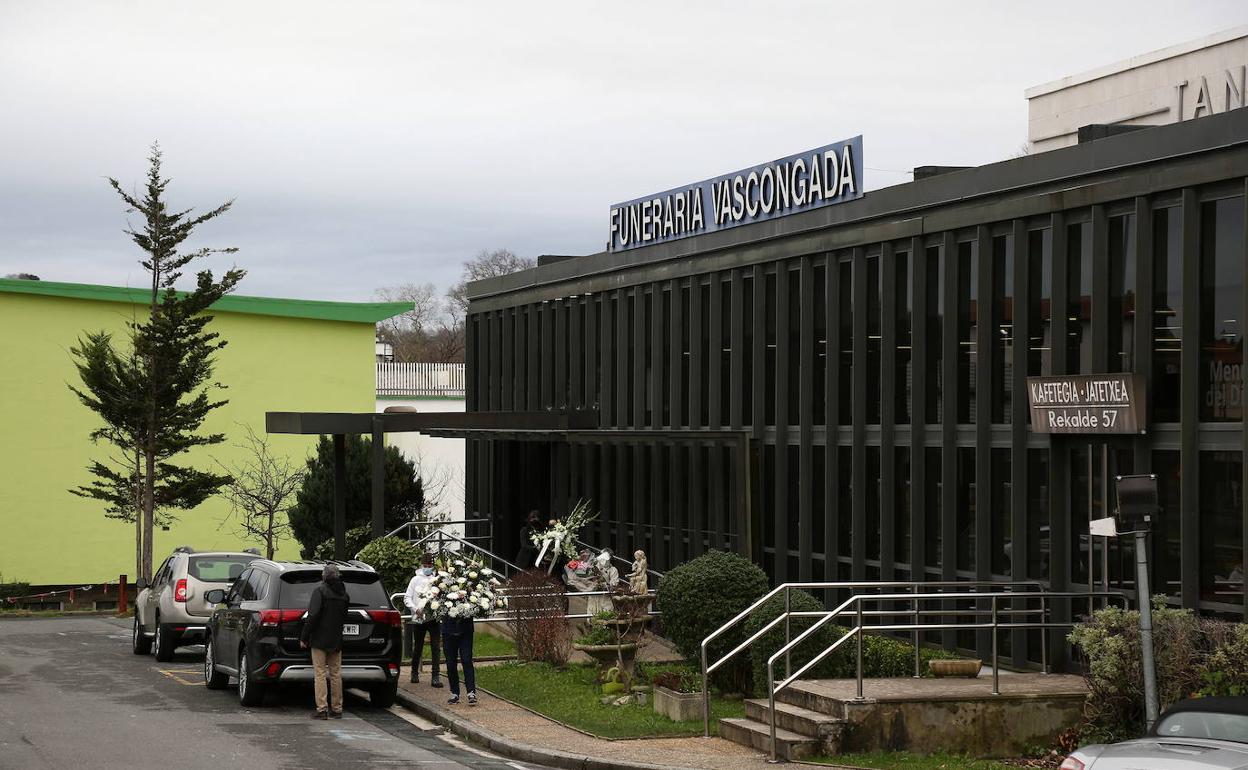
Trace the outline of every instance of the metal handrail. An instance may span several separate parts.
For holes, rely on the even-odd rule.
[[[522,572],[522,569],[496,554],[452,533],[437,529],[416,540],[411,541],[413,546],[419,546],[436,539],[439,552],[443,550],[443,546],[446,541],[455,542],[482,555],[491,560],[501,563],[514,572]]]
[[[768,658],[767,669],[771,761],[777,761],[775,700],[777,694],[851,638],[856,639],[856,700],[863,700],[863,660],[862,637],[868,631],[901,631],[938,630],[992,630],[992,695],[1000,695],[999,678],[998,633],[1000,629],[1040,629],[1072,627],[1075,621],[1047,622],[1048,599],[1088,599],[1090,604],[1094,598],[1119,599],[1129,607],[1129,599],[1124,591],[1100,591],[1096,592],[1061,592],[1019,593],[990,592],[910,594],[859,594],[852,596],[836,608],[825,613],[821,619],[780,648]],[[947,601],[964,599],[991,600],[991,623],[896,624],[865,626],[863,604],[867,602],[911,601],[917,614],[920,602],[927,600]],[[782,657],[789,658],[792,650],[821,627],[852,606],[856,609],[856,625],[795,672],[789,671],[778,686],[775,682],[775,663]],[[1041,607],[1035,609],[1013,610],[1010,614],[1040,613],[1040,621],[1032,623],[999,623],[998,601],[1004,597],[1013,600],[1043,599]],[[970,614],[977,611],[958,612],[954,609],[953,615]],[[901,613],[883,611],[876,613],[897,615]],[[799,615],[808,616],[821,614],[807,612]],[[785,616],[799,614],[789,612],[786,607]]]
[[[526,593],[526,597],[555,597],[574,598],[596,596],[611,596],[614,592],[606,591],[597,591],[579,592],[568,592],[541,594]],[[389,597],[392,607],[400,612],[401,619],[405,622],[410,622],[412,617],[411,612],[405,612],[406,606],[404,599],[406,592],[393,592]],[[511,611],[475,619],[481,622],[508,622],[518,617],[515,611]],[[564,613],[561,618],[565,620],[589,619],[594,615],[587,613]],[[644,614],[651,617],[661,616],[660,612],[651,609]],[[505,587],[499,591],[505,595],[507,592]],[[652,596],[657,593],[652,590],[647,593]]]
[[[827,582],[785,583],[776,587],[725,623],[702,640],[700,652],[704,722],[704,735],[709,736],[709,702],[708,675],[714,671],[784,620],[786,646],[791,638],[789,618],[794,615],[790,609],[790,589],[815,590],[832,589],[909,588],[916,592],[921,588],[973,588],[981,586],[998,587],[1004,590],[1027,589],[1041,592],[1043,585],[1037,581],[996,582],[992,581],[854,581],[849,582]],[[741,644],[708,666],[707,649],[709,644],[751,614],[769,600],[782,592],[785,596],[785,612]],[[919,666],[918,635],[916,630],[914,640],[916,673]]]
[[[407,521],[384,536],[395,536],[415,526],[426,527],[432,527],[431,532],[453,525],[461,524],[465,526],[465,540],[487,540],[492,548],[493,544],[493,532],[494,520],[488,517],[466,518],[441,521]],[[467,531],[468,525],[484,523],[488,525],[488,535],[468,536]],[[408,539],[412,540],[409,534]]]
[[[596,555],[600,554],[604,549],[597,548],[577,538],[574,543],[580,548],[588,550]],[[612,560],[628,566],[630,571],[633,563],[611,551]],[[647,574],[661,580],[664,574],[648,567],[647,568]],[[620,581],[626,582],[621,576]]]

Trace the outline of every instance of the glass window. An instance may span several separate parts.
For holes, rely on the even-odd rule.
[[[1242,452],[1236,451],[1201,451],[1200,456],[1200,578],[1201,600],[1206,601],[1242,605],[1244,597]]]
[[[942,564],[942,529],[941,525],[943,496],[942,465],[942,450],[937,447],[924,447],[925,505],[926,564],[928,568],[939,568]]]
[[[881,280],[880,257],[866,258],[866,279],[867,287],[866,328],[865,332],[867,379],[869,384],[866,390],[866,423],[876,424],[880,423],[880,389],[877,383],[881,373]]]
[[[828,329],[827,324],[827,268],[824,264],[813,267],[813,326],[814,330],[812,363],[814,368],[813,375],[813,424],[818,425],[826,425],[826,382]]]
[[[731,353],[732,339],[731,334],[733,305],[732,307],[731,280],[725,280],[719,282],[721,316],[719,363],[720,369],[720,405],[721,409],[720,418],[721,425],[728,426],[731,421]]]
[[[957,311],[958,347],[957,374],[958,378],[957,407],[957,421],[961,423],[972,423],[976,421],[977,361],[978,283],[978,241],[958,243],[958,306]]]
[[[838,388],[839,407],[838,422],[845,425],[853,423],[853,394],[852,389],[853,375],[853,266],[851,261],[839,261],[839,315],[838,342],[840,349],[840,360]]]
[[[686,427],[691,425],[690,402],[690,390],[693,385],[690,381],[692,345],[691,334],[691,287],[681,287],[681,352],[680,399],[681,426]]]
[[[1244,218],[1242,197],[1206,202],[1201,207],[1200,256],[1201,275],[1200,332],[1200,420],[1218,422],[1242,420],[1243,300],[1244,272]]]
[[[912,335],[913,291],[909,268],[909,254],[905,251],[894,253],[895,269],[896,345],[895,378],[895,423],[902,424],[910,422],[911,387],[912,379]]]
[[[777,321],[777,278],[775,273],[768,273],[765,277],[765,345],[765,425],[776,425],[776,416],[775,409],[777,380],[776,369]]]
[[[753,287],[754,281],[752,277],[745,277],[742,282],[743,286],[742,294],[743,338],[742,364],[743,368],[741,385],[742,393],[743,423],[747,425],[753,425],[754,421],[753,398],[753,361],[755,349],[754,344],[754,306]]]
[[[1158,422],[1180,422],[1182,311],[1182,268],[1181,211],[1177,206],[1158,210],[1153,213],[1153,243],[1154,253],[1153,276],[1153,321],[1154,377],[1150,389],[1153,400],[1154,420]]]
[[[1108,319],[1109,370],[1115,372],[1132,372],[1135,366],[1134,343],[1134,325],[1136,313],[1135,291],[1136,277],[1136,246],[1135,219],[1133,214],[1108,218],[1109,296]]]
[[[881,476],[881,451],[879,446],[866,446],[865,450],[866,462],[866,501],[865,521],[866,531],[865,558],[871,560],[879,560],[881,551],[881,490],[880,486]]]
[[[245,566],[260,557],[256,556],[193,556],[189,559],[188,572],[190,576],[204,582],[228,583],[235,579],[242,571]]]
[[[894,448],[895,467],[894,474],[895,492],[894,509],[895,513],[894,536],[894,554],[895,562],[908,568],[911,558],[911,491],[910,446],[898,446]]]
[[[791,269],[788,274],[789,278],[788,297],[788,354],[789,360],[787,408],[788,425],[798,425],[801,421],[801,399],[800,395],[802,379],[808,374],[800,368],[801,354],[801,271]]]
[[[826,447],[822,445],[815,445],[811,447],[813,475],[810,481],[812,494],[812,537],[811,548],[812,552],[822,554],[825,549],[826,523],[832,514],[827,507],[824,479],[825,477]],[[821,571],[815,571],[811,573],[817,581]]]
[[[838,489],[838,495],[836,515],[838,536],[837,547],[839,556],[847,559],[851,556],[852,534],[852,451],[850,446],[837,446],[838,471],[837,475]]]
[[[942,359],[943,347],[944,294],[945,276],[943,248],[938,245],[926,248],[927,269],[926,326],[926,371],[925,422],[930,423],[940,423],[943,419],[942,401],[943,375]]]
[[[992,477],[991,546],[991,562],[990,569],[992,574],[1003,576],[1016,574],[1010,559],[1009,545],[1011,537],[1012,495],[1011,450],[1004,448],[991,449]]]
[[[993,279],[993,319],[992,326],[993,360],[992,393],[992,421],[996,423],[1009,423],[1011,419],[1011,409],[1013,388],[1014,266],[1013,238],[1009,235],[1002,235],[992,239]]]
[[[1028,532],[1028,566],[1027,577],[1031,579],[1047,580],[1049,576],[1051,541],[1049,521],[1050,511],[1049,449],[1027,449],[1027,458],[1028,508],[1027,512]]]
[[[341,576],[346,586],[350,607],[391,608],[390,603],[377,573],[352,570],[344,570]],[[286,572],[280,576],[280,596],[277,603],[283,608],[306,608],[313,592],[321,582],[321,573],[318,569]]]
[[[642,360],[644,383],[644,425],[648,426],[652,424],[656,403],[655,399],[653,373],[653,356],[650,350],[650,346],[656,321],[655,317],[657,308],[656,294],[661,298],[663,292],[656,290],[645,293],[643,304],[643,339],[645,343],[639,356]]]
[[[1091,305],[1093,260],[1092,249],[1092,228],[1089,222],[1071,224],[1067,226],[1067,284],[1068,288],[1067,339],[1067,374],[1092,373],[1091,352]]]
[[[1152,529],[1155,578],[1157,584],[1152,590],[1177,598],[1181,596],[1181,488],[1180,453],[1176,451],[1153,451],[1153,470],[1158,478],[1159,505],[1160,509],[1157,525]]]
[[[787,548],[792,552],[797,552],[800,548],[803,535],[800,518],[800,446],[789,444],[787,448],[787,463],[785,468],[787,489]],[[790,573],[789,579],[797,579],[798,572],[795,570]]]
[[[671,385],[672,369],[671,365],[672,309],[671,304],[672,292],[669,290],[662,292],[662,326],[661,330],[662,338],[662,393],[660,399],[662,405],[662,423],[666,426],[671,426],[671,408],[672,404],[671,393]]]
[[[958,447],[956,451],[957,461],[957,506],[955,511],[957,532],[956,559],[956,569],[968,571],[975,569],[976,519],[976,482],[975,447]]]
[[[1052,291],[1052,246],[1051,229],[1047,228],[1028,232],[1028,376],[1046,376],[1052,374],[1052,315],[1051,311]]]
[[[699,354],[699,371],[700,405],[697,426],[709,426],[710,376],[711,368],[714,364],[710,351],[711,334],[710,325],[710,309],[711,283],[704,284],[698,283],[698,289],[700,296],[700,337],[697,342]]]

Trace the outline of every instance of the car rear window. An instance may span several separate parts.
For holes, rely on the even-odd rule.
[[[351,607],[390,608],[388,600],[377,573],[361,571],[342,571],[342,578],[346,587]],[[281,587],[278,601],[281,608],[306,608],[309,604],[312,593],[321,582],[321,571],[317,569],[286,572],[281,575]]]
[[[191,576],[201,581],[207,582],[230,583],[242,573],[248,564],[260,557],[257,556],[193,556],[189,558],[188,571]]]
[[[1199,711],[1188,711],[1167,715],[1157,724],[1156,733],[1160,738],[1199,738],[1248,743],[1248,715]]]

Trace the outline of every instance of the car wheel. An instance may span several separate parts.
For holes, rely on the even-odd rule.
[[[256,683],[251,680],[250,666],[245,651],[240,653],[238,679],[238,693],[240,704],[246,707],[253,707],[262,705],[265,692],[263,686]]]
[[[152,641],[144,635],[140,622],[137,608],[134,617],[132,636],[132,652],[136,655],[146,655],[150,653]]]
[[[173,640],[173,632],[170,626],[160,624],[158,615],[155,620],[156,631],[152,648],[155,659],[160,662],[169,662],[173,660],[174,653],[176,646]]]
[[[374,687],[369,690],[370,701],[371,705],[377,708],[390,708],[395,702],[397,697],[398,679],[396,678],[390,682],[380,685]]]
[[[210,636],[206,641],[205,650],[204,669],[203,673],[206,687],[212,690],[218,690],[225,689],[228,683],[229,675],[216,670],[215,665],[215,654],[214,645]]]

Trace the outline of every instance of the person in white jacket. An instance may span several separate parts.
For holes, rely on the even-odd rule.
[[[405,644],[411,657],[410,682],[415,683],[419,682],[419,675],[426,635],[430,636],[430,643],[432,655],[432,668],[431,687],[441,688],[440,667],[441,646],[438,623],[425,609],[426,600],[422,595],[423,591],[433,580],[436,572],[432,553],[426,552],[422,555],[421,566],[409,582],[404,601],[412,616],[411,621],[405,626]]]

